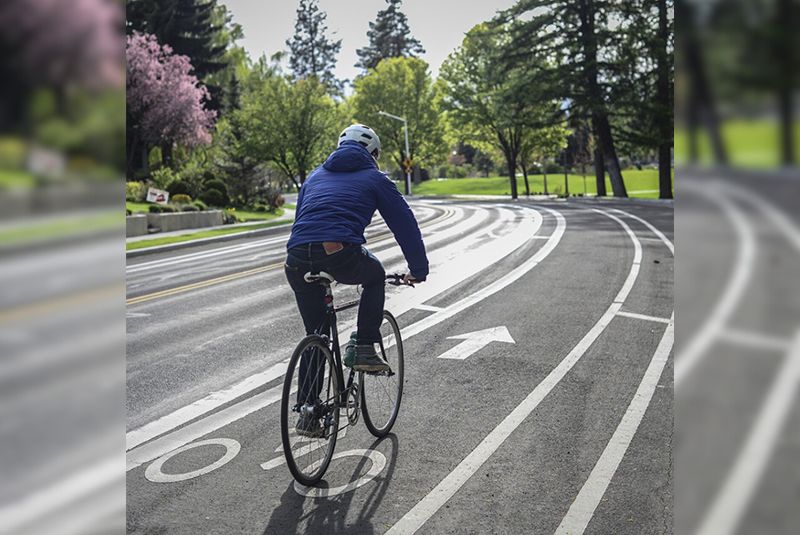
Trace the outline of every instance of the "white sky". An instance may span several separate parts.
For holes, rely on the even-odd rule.
[[[421,57],[430,64],[433,75],[437,76],[440,65],[450,52],[460,45],[464,34],[476,24],[490,19],[498,10],[508,8],[515,4],[515,0],[405,0],[400,10],[407,15],[412,36],[419,40],[427,52]],[[245,37],[239,42],[255,60],[264,52],[269,56],[280,50],[286,49],[285,41],[293,34],[298,0],[221,0],[233,14],[234,20],[243,27]],[[374,21],[378,11],[386,8],[386,0],[319,0],[320,9],[326,12],[329,35],[342,39],[342,47],[337,59],[336,76],[341,79],[353,80],[361,71],[354,66],[357,60],[356,50],[368,44],[367,34],[369,21]]]

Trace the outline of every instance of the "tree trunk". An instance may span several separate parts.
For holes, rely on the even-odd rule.
[[[595,167],[596,185],[597,197],[603,197],[607,195],[605,181],[605,167],[602,152],[598,146],[595,150]]]
[[[162,165],[165,167],[171,167],[173,158],[172,157],[172,143],[164,143],[161,145]]]
[[[508,164],[511,194],[512,199],[516,200],[518,197],[517,185],[516,176],[516,155],[506,154],[507,164]]]
[[[525,187],[526,197],[530,197],[530,191],[527,171],[527,167],[523,161],[520,165],[521,169],[523,173]]]
[[[607,115],[602,111],[596,117],[597,131],[605,167],[608,172],[613,194],[616,197],[627,197],[626,189],[621,172],[616,152],[614,146],[613,139]]]
[[[580,20],[580,37],[586,63],[584,70],[584,76],[586,81],[593,126],[608,170],[614,196],[621,197],[627,197],[619,163],[614,144],[610,125],[598,79],[597,56],[597,38],[595,32],[595,9],[593,0],[584,0],[578,3],[578,12]]]
[[[659,105],[657,118],[659,131],[658,163],[659,169],[659,196],[663,199],[672,199],[671,168],[671,152],[673,133],[672,112],[673,108],[670,99],[670,93],[668,53],[667,49],[669,36],[667,0],[658,0],[659,20],[659,41],[657,63],[658,74],[657,89],[657,98]]]
[[[687,1],[675,2],[675,10],[676,20],[681,20],[680,25],[683,29],[682,37],[679,41],[683,46],[685,60],[689,83],[689,138],[690,143],[689,152],[690,161],[695,162],[698,156],[697,137],[697,127],[702,123],[709,134],[714,160],[718,165],[728,165],[728,157],[725,145],[722,138],[719,119],[716,113],[714,100],[706,74],[701,47],[696,35],[694,17],[691,7]]]
[[[793,122],[793,96],[796,55],[791,36],[795,30],[794,26],[792,0],[777,0],[777,11],[776,30],[777,36],[774,54],[781,66],[779,75],[777,80],[778,98],[781,132],[781,161],[784,166],[794,166],[795,160]]]
[[[569,190],[568,177],[568,169],[566,165],[564,167],[564,173],[565,193],[565,197],[567,197],[568,198],[570,194]]]

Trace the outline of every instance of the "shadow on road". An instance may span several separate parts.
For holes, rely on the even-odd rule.
[[[274,510],[264,531],[264,535],[291,533],[319,533],[332,534],[349,533],[370,534],[377,533],[371,522],[371,518],[380,505],[392,480],[398,453],[398,437],[393,433],[386,437],[374,441],[367,449],[375,450],[384,442],[389,444],[389,451],[383,452],[388,458],[386,467],[376,478],[357,490],[363,494],[357,502],[364,504],[354,520],[348,520],[348,514],[356,491],[351,491],[331,497],[319,498],[309,498],[299,495],[294,488],[294,480],[290,483],[281,497],[280,503]],[[365,473],[367,469],[368,457],[361,457],[353,472],[354,476]],[[319,486],[325,487],[329,485],[324,479]],[[314,502],[309,508],[306,504],[307,500]],[[380,528],[379,532],[386,531]]]

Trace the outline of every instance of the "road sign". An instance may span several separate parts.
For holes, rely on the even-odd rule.
[[[169,193],[166,191],[150,187],[148,190],[146,201],[149,202],[161,204],[167,204],[169,197]]]
[[[413,167],[413,160],[409,158],[408,158],[403,161],[403,164],[404,170],[407,174],[411,172]]]
[[[491,328],[482,330],[455,336],[448,337],[448,339],[462,339],[464,341],[439,356],[438,358],[464,360],[490,343],[494,341],[509,343],[516,343],[505,326]]]

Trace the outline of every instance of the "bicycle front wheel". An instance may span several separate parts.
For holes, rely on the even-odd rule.
[[[281,431],[283,448],[289,470],[298,482],[307,486],[314,485],[322,478],[330,463],[334,451],[339,425],[339,405],[337,398],[340,389],[339,378],[330,349],[322,336],[310,335],[303,339],[295,350],[290,360],[285,378],[281,403]]]
[[[381,328],[381,338],[380,348],[383,357],[389,364],[392,372],[376,374],[361,372],[359,377],[362,407],[365,425],[373,435],[380,438],[385,436],[389,433],[397,418],[402,397],[404,377],[404,359],[403,346],[399,327],[395,318],[390,312],[384,310]]]

